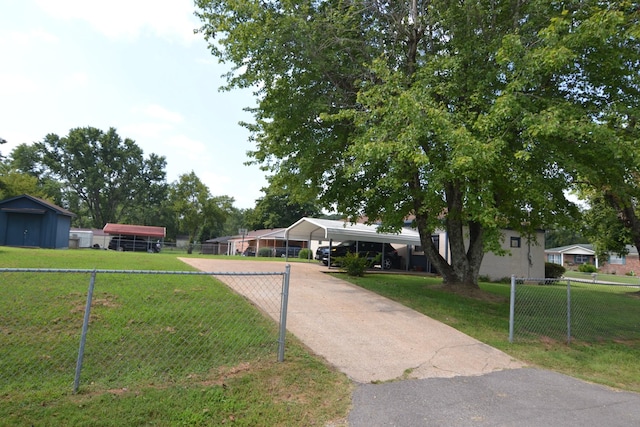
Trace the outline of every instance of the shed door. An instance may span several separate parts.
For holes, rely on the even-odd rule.
[[[40,245],[41,224],[43,216],[36,214],[24,214],[12,213],[8,215],[7,245],[12,246],[28,246],[39,247]]]

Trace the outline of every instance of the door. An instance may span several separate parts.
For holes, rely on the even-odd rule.
[[[41,226],[43,215],[34,214],[10,213],[8,216],[7,245],[12,246],[26,246],[39,247],[41,239]]]

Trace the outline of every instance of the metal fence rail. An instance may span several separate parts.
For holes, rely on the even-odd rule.
[[[572,279],[546,279],[518,278],[514,276],[511,280],[509,335],[509,341],[534,341],[547,340],[565,342],[569,344],[574,340],[590,342],[597,341],[634,340],[640,339],[640,287],[636,285],[628,285],[605,282],[576,280]]]
[[[151,378],[157,383],[203,378],[218,367],[237,364],[249,359],[277,356],[278,362],[284,359],[287,302],[290,269],[287,265],[285,272],[201,272],[134,270],[12,269],[0,268],[0,395],[15,390],[35,390],[45,387],[56,389],[77,391],[82,378],[83,386],[101,389],[121,389],[142,377]],[[214,276],[216,280],[206,279],[198,276]],[[138,280],[143,274],[148,280]]]

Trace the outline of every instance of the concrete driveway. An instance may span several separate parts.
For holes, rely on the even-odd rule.
[[[316,263],[291,263],[291,269],[287,329],[314,351],[353,380],[360,383],[382,382],[398,379],[409,379],[481,375],[499,370],[523,367],[521,363],[504,353],[400,304],[324,273],[327,269]],[[285,262],[268,262],[186,258],[181,260],[202,271],[284,271]]]
[[[640,395],[591,384],[554,372],[525,367],[519,361],[452,328],[378,295],[322,273],[328,269],[315,263],[291,263],[290,289],[287,328],[311,349],[354,381],[356,386],[348,422],[351,427],[391,426],[516,426],[520,427],[555,426],[640,426]],[[187,263],[203,271],[227,272],[232,271],[247,272],[284,271],[285,263],[212,259],[182,259]]]

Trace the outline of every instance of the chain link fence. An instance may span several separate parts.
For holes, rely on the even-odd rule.
[[[289,266],[283,273],[248,273],[98,270],[0,269],[0,394],[23,392],[77,391],[80,383],[86,391],[124,389],[134,384],[159,385],[169,383],[205,381],[225,366],[236,366],[244,362],[260,360],[283,360],[289,273]]]
[[[576,279],[537,279],[512,277],[511,284],[509,342],[544,341],[563,341],[569,344],[574,340],[585,342],[639,340],[640,336],[640,286],[594,281],[584,281]]]

